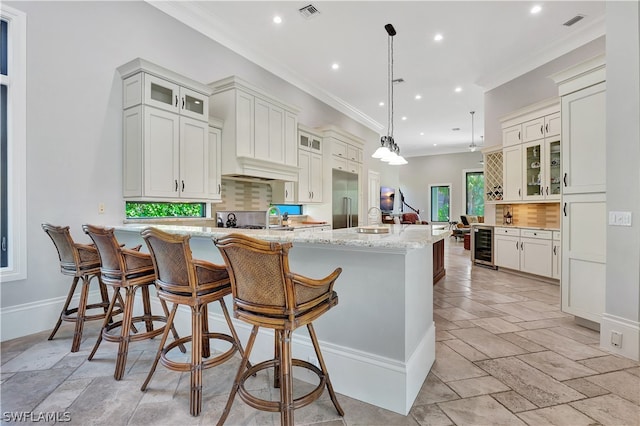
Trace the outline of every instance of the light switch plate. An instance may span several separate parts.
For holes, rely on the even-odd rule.
[[[623,211],[609,211],[609,225],[616,226],[632,226],[632,213]]]

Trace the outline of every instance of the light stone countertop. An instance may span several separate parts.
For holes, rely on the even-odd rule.
[[[445,238],[452,233],[448,229],[426,225],[382,225],[389,228],[389,233],[381,234],[374,234],[358,233],[356,228],[351,228],[331,230],[320,230],[308,229],[303,232],[259,229],[246,229],[167,225],[140,223],[134,224],[129,223],[113,227],[118,231],[134,232],[139,233],[147,227],[152,226],[169,233],[189,234],[194,237],[202,237],[206,238],[221,237],[235,232],[244,234],[269,241],[345,246],[356,248],[415,249],[427,246]]]

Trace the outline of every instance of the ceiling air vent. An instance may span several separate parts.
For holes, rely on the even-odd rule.
[[[320,12],[316,7],[311,4],[299,9],[300,14],[306,19],[309,19],[319,14],[320,14]]]
[[[569,27],[573,25],[583,19],[586,16],[582,15],[579,14],[564,23],[563,25]]]

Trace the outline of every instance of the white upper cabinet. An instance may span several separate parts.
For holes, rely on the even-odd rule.
[[[323,141],[322,137],[311,130],[301,126],[298,134],[299,178],[298,182],[297,201],[301,203],[319,203],[323,201],[323,192],[324,164],[322,151]]]
[[[552,99],[519,110],[501,119],[503,132],[503,200],[507,202],[520,201],[558,201],[561,195],[560,186],[560,120],[559,103],[558,99]]]
[[[246,175],[286,181],[298,181],[298,175],[297,108],[279,100],[260,89],[234,76],[209,84],[213,93],[209,99],[209,111],[212,117],[217,117],[224,121],[224,128],[222,134],[222,175]]]
[[[137,59],[118,68],[123,78],[123,194],[125,198],[149,201],[167,201],[178,200],[199,201],[220,200],[219,187],[210,183],[210,170],[215,167],[219,157],[212,156],[218,151],[210,147],[208,120],[208,103],[209,91],[208,87],[141,59]]]
[[[603,192],[606,188],[606,169],[605,165],[606,151],[606,120],[602,119],[606,116],[606,82],[598,84],[562,97],[562,106],[563,118],[567,123],[563,130],[563,190],[565,194]]]

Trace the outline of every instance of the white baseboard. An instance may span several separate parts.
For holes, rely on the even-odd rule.
[[[406,362],[387,358],[325,342],[319,337],[323,356],[336,392],[401,414],[407,415],[435,359],[435,326],[432,324],[414,352]],[[62,308],[65,298],[57,298],[0,309],[1,333],[1,341],[8,340],[52,329]],[[272,358],[274,345],[272,330],[260,329],[250,358],[253,363]],[[295,332],[293,339],[293,357],[312,362],[316,356],[309,338],[304,332]],[[179,334],[183,336],[191,333],[191,310],[185,306],[180,306],[174,322]],[[223,314],[215,312],[209,312],[211,330],[225,332],[228,328]],[[252,328],[248,324],[234,320],[234,326],[242,342],[245,346]],[[296,378],[313,383],[317,378],[311,373],[300,371]],[[152,300],[152,312],[162,312],[158,301],[154,296]],[[100,295],[96,292],[90,296],[90,300]],[[77,303],[77,297],[73,303]]]
[[[603,313],[600,325],[600,346],[610,352],[632,359],[636,361],[640,361],[640,323],[605,313]],[[611,341],[612,332],[617,332],[622,334],[622,344],[618,347],[614,346]]]

